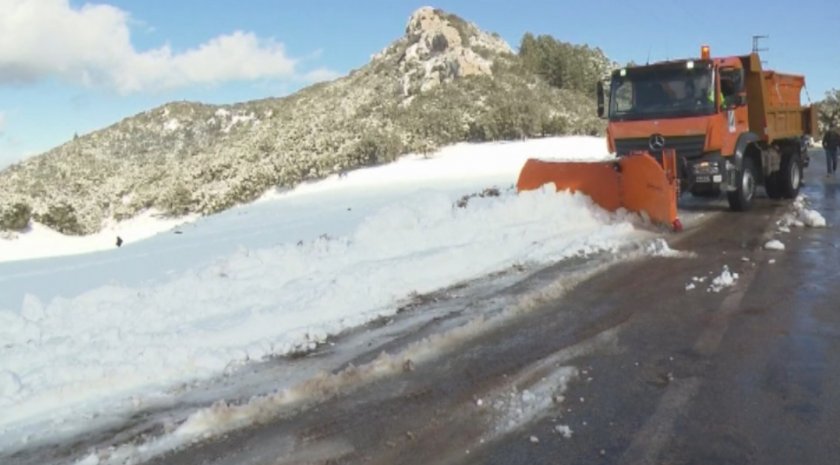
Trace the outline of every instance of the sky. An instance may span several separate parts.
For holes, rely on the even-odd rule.
[[[515,48],[524,33],[549,34],[563,41],[599,47],[616,62],[642,62],[698,55],[701,43],[710,45],[714,56],[749,53],[753,35],[769,35],[761,44],[769,68],[806,75],[810,99],[819,100],[827,90],[839,87],[840,9],[830,0],[802,0],[795,11],[781,2],[712,0],[693,3],[662,0],[608,1],[536,0],[527,2],[444,0],[434,2],[402,0],[309,1],[251,0],[113,0],[109,2],[69,0],[0,0],[0,143],[0,167],[47,150],[72,138],[114,124],[122,119],[171,101],[186,100],[219,104],[286,95],[314,82],[340,76],[364,65],[377,52],[402,35],[411,11],[428,4],[457,14],[488,31],[497,32]]]

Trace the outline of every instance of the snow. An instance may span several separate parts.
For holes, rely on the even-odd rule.
[[[566,390],[569,382],[578,377],[578,369],[566,366],[559,368],[521,392],[515,389],[508,392],[498,394],[492,405],[499,415],[496,425],[496,433],[503,434],[513,431],[544,416],[551,407],[564,399],[563,394]]]
[[[100,461],[97,455],[93,453],[92,453],[88,455],[83,459],[77,462],[76,461],[76,465],[99,465]]]
[[[728,266],[724,265],[720,274],[714,277],[709,285],[706,289],[706,292],[711,292],[718,293],[725,288],[733,286],[739,277],[739,273],[731,272]],[[708,277],[700,277],[694,276],[691,280],[685,287],[686,292],[696,289],[699,284],[705,283],[708,279]]]
[[[82,254],[116,248],[116,237],[122,238],[125,243],[140,241],[187,223],[194,222],[198,216],[192,215],[179,218],[166,218],[153,210],[149,210],[136,217],[120,222],[108,221],[100,232],[86,236],[66,236],[38,223],[33,223],[29,230],[12,239],[0,239],[0,262],[6,262],[39,258]]]
[[[15,373],[5,370],[0,370],[0,397],[10,397],[16,395],[21,389],[21,382],[19,376]]]
[[[689,251],[681,251],[672,249],[665,239],[660,237],[649,241],[645,246],[645,251],[648,256],[672,258],[696,258],[696,253]]]
[[[790,233],[790,226],[819,228],[826,227],[827,223],[822,214],[817,211],[808,208],[807,203],[807,196],[800,194],[795,200],[793,204],[793,211],[783,216],[777,223],[779,232]]]
[[[690,282],[686,284],[685,289],[686,291],[690,291],[696,289],[698,285],[705,283],[709,278],[708,276],[693,276]],[[709,289],[707,287],[707,292]],[[708,273],[711,274],[713,273]]]
[[[707,289],[707,292],[711,292],[718,293],[725,288],[734,286],[739,277],[739,273],[731,272],[728,266],[724,265],[720,275],[716,276],[712,281],[710,285]]]
[[[181,126],[179,120],[175,118],[171,118],[164,123],[163,127],[165,131],[170,132],[172,132],[178,130]]]
[[[435,154],[427,155],[414,154],[403,157],[393,163],[384,166],[354,171],[342,176],[335,175],[324,182],[306,183],[291,192],[268,191],[259,201],[269,201],[277,199],[312,195],[318,193],[357,193],[374,188],[397,187],[421,183],[426,186],[447,186],[457,182],[484,180],[507,186],[514,184],[521,168],[527,159],[537,157],[544,160],[604,161],[613,157],[606,151],[606,143],[603,139],[584,136],[571,136],[537,139],[521,142],[506,142],[487,144],[475,144],[463,143],[445,147]],[[485,181],[484,187],[489,187]]]
[[[806,209],[802,209],[799,213],[801,220],[806,226],[811,227],[826,227],[826,221],[824,217],[818,212],[814,210]]]
[[[231,117],[229,112],[221,109],[216,112],[217,116],[224,119],[230,117],[230,121],[220,130],[224,133],[229,133],[231,129],[235,126],[240,123],[257,122],[254,114],[250,113],[246,115],[242,114],[235,114]]]
[[[785,249],[785,244],[780,241],[776,239],[775,239],[767,241],[764,245],[764,249],[768,250],[779,251],[784,251]]]
[[[567,425],[557,425],[554,427],[554,431],[562,436],[567,439],[571,438],[573,433],[572,429]]]
[[[634,229],[632,214],[603,212],[587,197],[545,189],[517,195],[511,187],[526,157],[534,155],[553,159],[600,160],[607,157],[603,138],[567,137],[507,143],[454,145],[430,156],[412,155],[390,165],[351,172],[286,192],[269,192],[257,202],[208,218],[161,219],[153,211],[126,222],[108,225],[102,233],[85,237],[65,237],[37,224],[14,240],[0,240],[0,282],[0,426],[0,445],[32,435],[50,436],[58,424],[62,429],[83,428],[87,420],[100,414],[136,410],[146,397],[162,396],[186,384],[217,377],[240,365],[269,357],[311,350],[334,334],[395,312],[401,299],[524,263],[547,264],[561,259],[618,248],[632,242],[647,241],[651,234]],[[516,397],[517,409],[507,418],[516,425],[545,408],[551,392],[561,392],[575,371],[565,367],[534,398]],[[676,256],[663,239],[643,248],[648,255]],[[458,199],[497,185],[498,197],[472,197],[463,209],[456,206]],[[181,430],[186,436],[204,427],[200,415]],[[180,225],[179,234],[155,235]],[[119,250],[113,242],[118,235],[126,242]],[[53,257],[37,261],[21,261],[40,257]]]

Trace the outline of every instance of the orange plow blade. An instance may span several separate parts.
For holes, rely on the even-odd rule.
[[[674,151],[664,151],[662,164],[645,152],[636,153],[607,162],[557,162],[529,159],[522,168],[517,183],[517,191],[535,190],[547,184],[554,183],[556,191],[580,192],[589,196],[597,204],[606,210],[613,211],[623,207],[629,211],[646,214],[653,222],[666,225],[679,231],[682,227],[677,215],[678,180],[676,174],[676,157]]]

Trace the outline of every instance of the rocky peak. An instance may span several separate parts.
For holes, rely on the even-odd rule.
[[[449,16],[453,16],[442,11],[427,6],[416,10],[410,17],[406,26],[406,35],[409,39],[415,42],[422,39],[435,41],[436,36],[446,40],[454,46],[462,46],[462,40],[455,26],[450,23]]]
[[[514,53],[511,47],[499,37],[486,33],[455,15],[430,7],[422,7],[414,12],[409,18],[404,39],[406,45],[405,52],[398,65],[403,76],[402,87],[404,97],[410,97],[418,92],[424,92],[446,82],[462,77],[473,75],[492,75],[492,64],[497,55]]]

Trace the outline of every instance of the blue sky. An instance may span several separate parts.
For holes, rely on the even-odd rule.
[[[688,2],[661,0],[635,0],[619,2],[608,0],[469,1],[441,0],[434,3],[403,0],[309,1],[251,0],[115,0],[101,3],[72,0],[0,0],[0,93],[0,167],[65,142],[75,133],[82,134],[107,126],[135,114],[172,100],[194,100],[211,103],[228,103],[287,94],[317,80],[340,75],[364,65],[371,55],[402,35],[408,17],[416,8],[429,4],[457,14],[489,31],[497,32],[515,48],[524,33],[549,34],[561,40],[601,47],[613,60],[643,62],[697,55],[701,43],[708,43],[715,55],[741,54],[750,51],[752,34],[770,35],[762,44],[770,49],[762,55],[770,68],[806,75],[810,97],[818,101],[830,88],[840,88],[840,9],[832,0],[802,0],[794,10],[780,2],[715,0]]]

